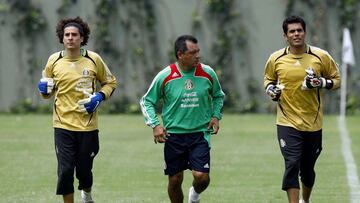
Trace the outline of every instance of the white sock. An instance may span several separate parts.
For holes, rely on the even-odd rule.
[[[300,198],[299,203],[310,203],[310,201],[306,201],[302,199],[301,200]]]
[[[89,192],[85,192],[87,191],[82,190],[82,194],[81,195],[83,200],[87,201],[91,201],[92,199],[91,191]]]
[[[199,195],[201,195],[195,191],[193,185],[190,189],[190,193],[191,195],[190,199],[194,201],[197,201],[199,199]]]

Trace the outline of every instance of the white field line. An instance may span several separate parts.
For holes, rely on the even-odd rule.
[[[357,167],[355,162],[354,159],[351,148],[351,141],[346,125],[345,118],[341,115],[338,120],[340,136],[342,144],[342,152],[344,159],[347,171],[347,179],[350,191],[350,202],[353,203],[360,203],[360,187],[359,180],[357,172]]]

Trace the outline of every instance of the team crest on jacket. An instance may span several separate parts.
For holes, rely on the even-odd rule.
[[[89,70],[86,68],[84,68],[83,72],[83,76],[89,76]]]
[[[186,79],[184,86],[185,90],[191,90],[195,87],[194,86],[193,82],[189,79],[187,81]]]

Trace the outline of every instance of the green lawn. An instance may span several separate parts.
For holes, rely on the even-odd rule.
[[[202,202],[213,203],[279,203],[286,202],[286,194],[280,189],[283,170],[283,161],[277,143],[274,123],[275,115],[225,115],[221,123],[220,133],[212,137],[212,160],[211,183],[207,191],[201,195]],[[144,125],[142,115],[100,115],[100,154],[95,158],[93,195],[96,202],[145,202],[150,203],[169,202],[166,191],[167,183],[167,177],[163,175],[163,145],[153,143],[152,130]],[[53,134],[50,115],[0,115],[0,202],[61,202],[61,198],[55,195],[56,179],[56,159],[54,151]],[[349,192],[346,180],[346,171],[341,151],[341,144],[336,116],[326,116],[324,125],[323,142],[323,151],[316,166],[317,174],[317,179],[312,198],[314,203],[344,203],[349,202]],[[350,117],[347,123],[353,143],[352,147],[356,161],[360,162],[360,139],[357,135],[360,130],[359,125],[360,117]],[[186,199],[191,180],[190,171],[187,171],[183,186]],[[80,202],[79,194],[76,190],[76,202]]]
[[[349,135],[352,142],[352,151],[354,155],[355,162],[357,163],[358,169],[357,171],[359,176],[360,176],[360,165],[359,167],[360,159],[360,135],[360,116],[352,116],[347,118],[347,122],[346,123],[348,130]]]

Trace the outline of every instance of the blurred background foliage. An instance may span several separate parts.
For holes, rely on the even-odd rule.
[[[158,71],[175,60],[173,48],[174,39],[179,35],[187,33],[195,35],[199,40],[204,63],[211,65],[218,75],[226,95],[224,110],[232,113],[257,112],[274,112],[275,104],[269,101],[264,94],[262,82],[264,64],[270,53],[283,47],[281,24],[284,17],[294,14],[304,16],[307,22],[308,43],[326,49],[340,64],[342,32],[342,28],[347,27],[351,30],[356,59],[359,60],[360,16],[360,0],[271,0],[266,3],[260,0],[251,1],[243,0],[168,0],[95,0],[91,1],[77,0],[48,1],[43,0],[0,0],[0,42],[10,44],[0,48],[1,67],[0,72],[1,81],[0,94],[0,111],[14,113],[44,113],[51,112],[52,106],[51,102],[41,100],[36,90],[36,85],[47,58],[50,54],[62,48],[55,38],[55,27],[59,18],[81,16],[90,23],[91,37],[88,47],[101,55],[117,78],[119,86],[114,95],[100,110],[105,113],[140,113],[138,101],[146,91],[151,81]],[[358,114],[360,108],[359,71],[354,67],[350,70],[348,84],[349,89],[347,108],[349,114]],[[326,93],[326,113],[337,113],[339,108],[339,92]]]

